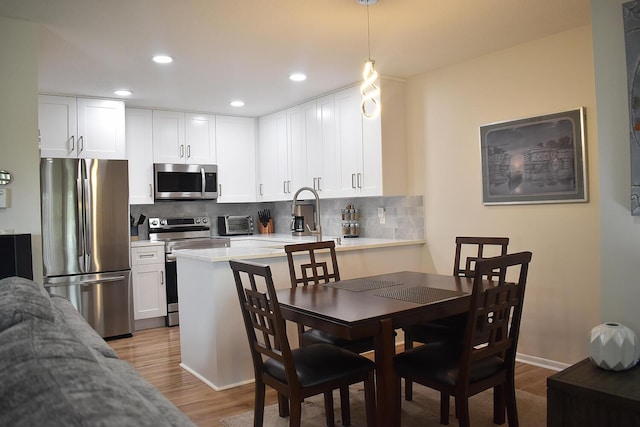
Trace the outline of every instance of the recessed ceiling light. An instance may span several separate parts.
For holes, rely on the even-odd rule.
[[[245,105],[245,103],[243,101],[239,100],[235,100],[230,102],[230,105],[234,107],[241,107]]]
[[[113,93],[118,96],[128,96],[132,95],[132,91],[125,89],[121,89],[119,90],[115,90]]]
[[[165,55],[156,55],[152,58],[154,62],[161,64],[167,64],[173,62],[173,58],[171,56]]]
[[[307,76],[303,73],[293,73],[289,75],[289,78],[290,80],[298,82],[298,81],[302,81],[306,80]]]

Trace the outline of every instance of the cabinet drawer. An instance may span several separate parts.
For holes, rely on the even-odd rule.
[[[137,247],[131,248],[132,265],[137,265],[156,264],[160,263],[164,264],[165,258],[164,249],[164,245],[157,245],[159,246]]]

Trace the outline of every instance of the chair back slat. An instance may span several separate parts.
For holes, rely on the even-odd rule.
[[[456,246],[453,275],[455,276],[474,277],[477,262],[484,258],[506,255],[509,242],[509,237],[456,237]],[[495,271],[488,276],[496,275]]]
[[[264,367],[263,356],[274,359],[285,365],[287,373],[295,372],[293,360],[286,333],[285,323],[281,314],[274,287],[270,266],[249,262],[231,261],[230,263],[234,277],[246,331],[250,347],[256,376],[262,374]],[[297,381],[297,377],[291,377],[288,381]]]
[[[528,267],[531,259],[531,251],[518,253],[479,260],[476,265],[471,302],[463,344],[460,375],[461,381],[468,381],[468,376],[472,365],[483,359],[496,356],[502,358],[508,366],[513,366],[515,362],[515,357],[520,325]],[[516,281],[508,282],[507,277],[515,277]],[[492,281],[486,279],[493,275]]]

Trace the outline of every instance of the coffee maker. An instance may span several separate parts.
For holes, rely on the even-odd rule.
[[[314,205],[310,204],[298,204],[293,207],[293,211],[291,227],[292,236],[302,236],[311,235],[310,230],[316,230],[315,221],[315,216]]]

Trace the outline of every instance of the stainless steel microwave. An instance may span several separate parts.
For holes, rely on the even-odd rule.
[[[216,199],[218,195],[217,170],[217,165],[173,164],[154,164],[155,200],[187,200],[210,199]]]

